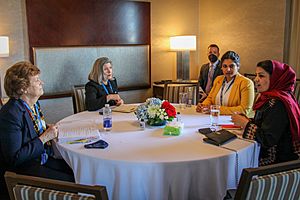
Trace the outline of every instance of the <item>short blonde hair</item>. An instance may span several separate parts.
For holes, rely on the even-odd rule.
[[[11,98],[20,98],[20,97],[30,85],[30,81],[29,76],[34,76],[41,73],[38,67],[27,61],[23,61],[15,64],[9,68],[6,72],[6,74],[4,80],[4,87],[7,95]]]
[[[88,79],[98,83],[101,84],[105,79],[104,80],[103,70],[103,66],[108,63],[110,63],[112,66],[112,61],[107,57],[103,57],[99,58],[95,61],[92,69],[90,73],[89,74]]]

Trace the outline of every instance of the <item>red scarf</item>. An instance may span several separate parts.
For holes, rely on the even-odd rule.
[[[271,98],[275,98],[281,100],[284,104],[286,111],[287,111],[290,123],[290,129],[292,136],[293,141],[300,141],[300,109],[298,103],[295,98],[293,94],[296,77],[295,73],[291,67],[286,64],[273,60],[272,62],[273,66],[273,70],[272,74],[270,78],[270,85],[268,90],[260,93],[260,96],[254,104],[253,109],[256,110],[260,108]]]

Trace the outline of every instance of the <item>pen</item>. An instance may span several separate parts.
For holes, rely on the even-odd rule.
[[[74,144],[87,143],[93,141],[95,138],[96,140],[96,137],[92,137],[90,138],[83,138],[72,141],[67,142],[67,144]]]
[[[245,114],[241,113],[239,115],[244,117],[248,119],[249,119]]]

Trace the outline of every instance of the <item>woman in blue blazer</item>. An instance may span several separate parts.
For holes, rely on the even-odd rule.
[[[52,157],[52,150],[50,141],[57,137],[58,131],[56,125],[46,125],[45,121],[38,102],[39,97],[43,94],[43,82],[39,79],[40,70],[35,66],[28,62],[19,62],[8,69],[5,76],[4,85],[6,93],[10,99],[0,110],[0,161],[1,165],[0,170],[1,192],[3,193],[6,189],[3,175],[7,170],[22,174],[37,176],[74,182],[73,172],[63,159],[59,160]]]

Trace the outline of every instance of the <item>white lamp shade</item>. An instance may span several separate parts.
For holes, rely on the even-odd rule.
[[[196,36],[192,36],[193,35],[189,36],[178,36],[170,37],[170,49],[172,50],[179,51],[192,50],[196,50]]]
[[[0,57],[8,57],[9,55],[9,38],[6,36],[0,36]]]

